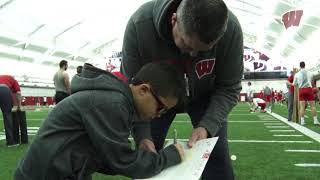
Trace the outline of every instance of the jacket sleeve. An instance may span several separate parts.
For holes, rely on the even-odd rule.
[[[232,109],[237,103],[239,94],[242,88],[241,84],[241,80],[243,73],[243,37],[241,28],[239,24],[235,22],[231,22],[229,23],[236,23],[230,26],[233,28],[228,28],[224,36],[217,45],[216,75],[215,84],[215,90],[212,94],[210,98],[210,102],[205,114],[202,118],[198,126],[206,128],[210,136],[215,136],[219,129],[226,120],[228,115]]]
[[[128,138],[130,131],[130,115],[124,103],[109,103],[108,105],[101,103],[92,102],[93,104],[88,112],[86,112],[83,119],[89,138],[97,152],[98,158],[102,160],[106,167],[105,172],[111,172],[134,178],[147,178],[156,175],[166,168],[177,164],[181,162],[179,154],[174,145],[162,150],[159,154],[132,148],[133,147],[129,141]]]
[[[131,18],[128,23],[125,31],[123,43],[123,48],[122,50],[123,54],[123,58],[121,64],[121,73],[126,77],[129,79],[135,75],[141,68],[143,66],[142,59],[139,52],[137,36],[135,25],[132,18]],[[149,139],[151,140],[150,126],[148,122],[135,122],[133,125],[133,130],[132,132],[135,142],[139,143],[142,139]]]

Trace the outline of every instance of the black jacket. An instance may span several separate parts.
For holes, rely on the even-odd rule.
[[[49,113],[25,155],[22,159],[16,171],[15,180],[39,180],[82,179],[90,177],[93,172],[99,172],[107,174],[118,174],[134,178],[146,178],[154,175],[158,173],[163,169],[179,163],[181,160],[176,148],[172,145],[158,153],[158,154],[141,150],[135,150],[133,145],[128,141],[133,121],[138,120],[135,110],[131,89],[119,79],[107,72],[91,66],[84,66],[81,76],[75,76],[71,84],[72,95],[62,101]]]
[[[238,96],[241,90],[241,80],[243,72],[243,39],[241,27],[237,19],[230,10],[229,15],[227,29],[224,35],[214,47],[210,51],[204,52],[199,52],[195,58],[188,55],[182,55],[175,45],[171,33],[171,28],[169,24],[169,19],[178,6],[180,2],[179,0],[153,0],[142,5],[131,17],[127,25],[124,37],[123,46],[123,56],[121,68],[121,72],[129,78],[135,75],[140,68],[145,64],[151,61],[167,61],[181,70],[181,73],[186,73],[189,78],[190,101],[202,99],[211,99],[205,114],[197,125],[206,128],[210,135],[214,136],[222,125],[226,120],[228,114],[238,101]],[[146,138],[150,138],[150,134],[139,134],[138,139]],[[139,131],[143,133],[149,131]]]

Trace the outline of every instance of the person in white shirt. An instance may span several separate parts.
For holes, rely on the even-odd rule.
[[[260,108],[260,112],[264,112],[262,113],[266,112],[265,109],[266,105],[266,101],[262,100],[264,99],[258,98],[253,98],[252,103],[253,101],[252,106],[250,110],[250,112],[254,112]]]
[[[314,125],[320,125],[320,123],[317,118],[317,114],[315,104],[315,99],[313,91],[312,84],[313,75],[309,72],[305,70],[305,62],[301,61],[300,64],[300,70],[294,77],[294,79],[293,84],[299,88],[299,105],[300,111],[299,109],[300,120],[300,124],[305,126],[305,122],[304,118],[305,112],[306,102],[309,102],[311,108],[311,112],[314,120]]]
[[[247,92],[247,99],[250,104],[251,105],[252,105],[253,95],[253,89],[251,85],[253,84],[249,81],[248,83]]]

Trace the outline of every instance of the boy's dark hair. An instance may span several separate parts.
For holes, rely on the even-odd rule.
[[[184,80],[181,73],[180,75],[175,68],[175,67],[169,64],[165,63],[160,63],[152,62],[154,63],[149,63],[143,66],[137,74],[132,78],[130,83],[134,85],[137,85],[142,83],[146,83],[150,84],[156,94],[165,98],[168,97],[177,97],[179,101],[183,101],[185,96],[185,89]]]
[[[207,44],[215,41],[221,37],[224,33],[227,27],[228,11],[226,4],[221,0],[182,0],[177,10],[177,21],[178,25],[185,35],[190,36],[195,33],[198,37],[200,41]]]
[[[77,74],[80,74],[82,72],[83,66],[78,66],[77,69]]]
[[[302,61],[300,63],[300,68],[305,68],[305,63],[306,62]]]
[[[69,63],[65,60],[61,60],[59,64],[59,67],[62,68],[64,66],[68,64]]]
[[[249,80],[248,85],[251,85],[251,82]]]

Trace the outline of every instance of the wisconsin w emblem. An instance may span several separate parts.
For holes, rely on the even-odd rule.
[[[195,68],[195,70],[199,79],[200,79],[204,76],[208,74],[211,74],[213,70],[215,63],[215,58],[213,59],[208,59],[202,60],[196,63]]]

